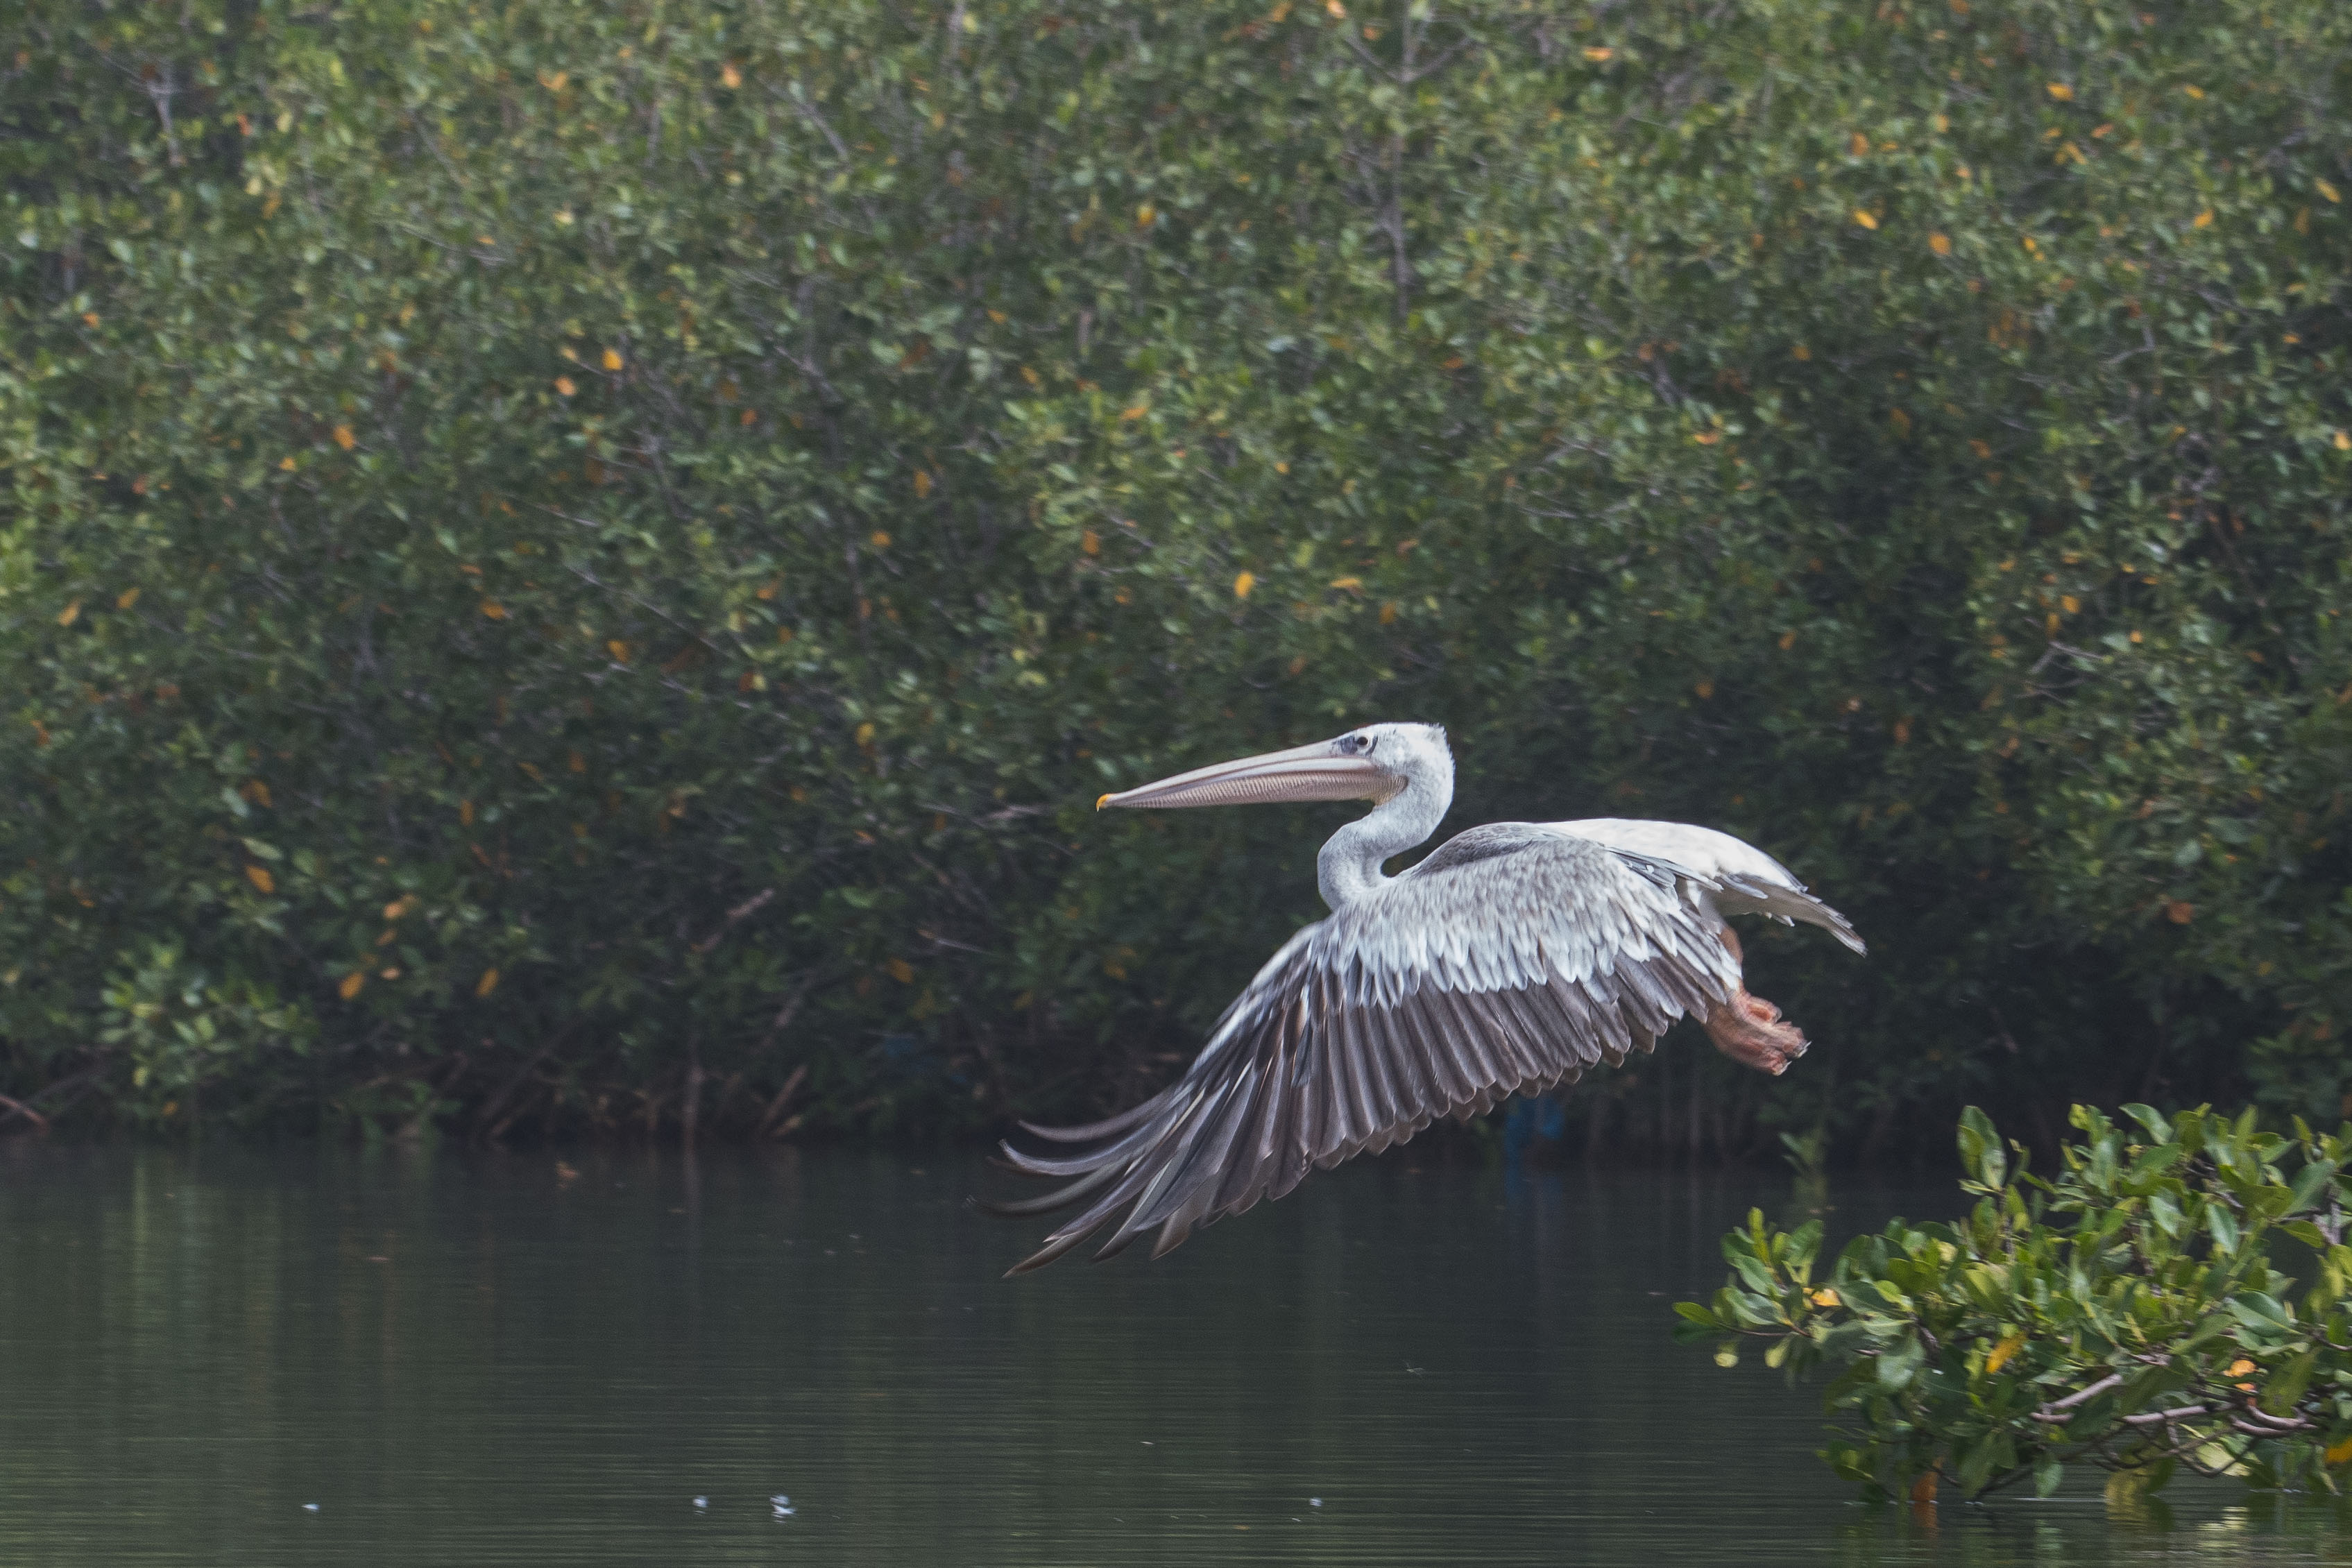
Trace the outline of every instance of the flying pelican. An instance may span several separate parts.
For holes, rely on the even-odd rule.
[[[1025,1129],[1055,1143],[1099,1145],[1061,1159],[1003,1149],[1013,1168],[1037,1176],[1078,1178],[1037,1199],[988,1205],[1002,1214],[1044,1214],[1090,1198],[1087,1207],[1010,1272],[1042,1268],[1106,1229],[1105,1258],[1155,1227],[1154,1258],[1181,1243],[1195,1226],[1286,1194],[1308,1173],[1408,1139],[1440,1115],[1475,1115],[1516,1092],[1539,1092],[1652,1046],[1674,1019],[1690,1015],[1732,1059],[1777,1076],[1808,1048],[1804,1034],[1742,985],[1742,952],[1724,917],[1749,913],[1821,926],[1858,954],[1866,949],[1853,927],[1768,855],[1722,832],[1675,823],[1607,818],[1549,824],[1499,823],[1464,831],[1393,879],[1381,868],[1433,834],[1452,801],[1454,765],[1442,727],[1379,722],[1320,742],[1204,767],[1098,799],[1097,806],[1166,808],[1273,802],[1370,800],[1375,809],[1334,833],[1318,856],[1318,889],[1332,915],[1294,934],[1226,1011],[1181,1079],[1129,1111],[1085,1127]]]

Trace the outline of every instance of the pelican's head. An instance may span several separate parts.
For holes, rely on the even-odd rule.
[[[1096,806],[1175,807],[1306,801],[1365,800],[1383,803],[1418,784],[1431,788],[1442,799],[1450,798],[1454,762],[1442,726],[1406,722],[1368,724],[1327,741],[1196,769],[1124,792],[1100,795]]]

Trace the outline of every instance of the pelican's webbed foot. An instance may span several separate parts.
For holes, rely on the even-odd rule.
[[[1777,1076],[1806,1051],[1810,1043],[1798,1026],[1782,1019],[1778,1006],[1740,988],[1702,1022],[1707,1035],[1721,1052],[1744,1065]],[[1745,959],[1736,937],[1727,926],[1721,935],[1735,959]]]

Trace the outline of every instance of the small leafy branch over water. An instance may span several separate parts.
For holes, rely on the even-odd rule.
[[[1958,1142],[1975,1211],[1953,1224],[1892,1223],[1847,1245],[1823,1279],[1815,1276],[1822,1226],[1769,1231],[1759,1211],[1723,1243],[1733,1275],[1710,1305],[1678,1303],[1681,1341],[1717,1341],[1717,1364],[1735,1365],[1742,1340],[1763,1340],[1767,1363],[1795,1375],[1822,1366],[1835,1371],[1824,1404],[1839,1425],[1823,1458],[1873,1496],[1931,1497],[1941,1480],[1973,1497],[2030,1479],[2042,1496],[2055,1490],[2067,1463],[2087,1462],[2109,1472],[2110,1498],[2156,1489],[2180,1468],[2267,1487],[2339,1488],[2338,1470],[2352,1456],[2352,1247],[2346,1247],[2346,1166],[2352,1127],[2321,1137],[2297,1121],[2293,1137],[2258,1131],[2251,1110],[2234,1120],[2202,1108],[2167,1118],[2145,1105],[2128,1105],[2125,1126],[2088,1106],[2070,1112],[2084,1142],[2063,1146],[2062,1171],[2052,1180],[2027,1173],[2022,1145],[2004,1145],[1980,1109],[1963,1114]],[[2281,1237],[2314,1254],[2315,1283],[2300,1296],[2270,1255]]]

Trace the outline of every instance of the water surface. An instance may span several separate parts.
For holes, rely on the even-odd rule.
[[[2110,1520],[2084,1479],[2062,1500],[1931,1511],[1860,1507],[1819,1462],[1818,1398],[1751,1364],[1727,1373],[1671,1342],[1669,1304],[1720,1282],[1717,1238],[1755,1202],[1777,1212],[1789,1184],[1774,1173],[1523,1173],[1443,1166],[1410,1151],[1316,1177],[1291,1198],[1207,1230],[1172,1256],[999,1279],[1037,1229],[969,1213],[977,1157],[838,1152],[470,1153],[451,1150],[80,1148],[19,1139],[0,1146],[0,1561],[59,1564],[567,1563],[1087,1564],[1942,1564],[2352,1563],[2352,1524],[2331,1505],[2191,1487],[2140,1519]],[[1834,1225],[1951,1213],[1956,1192],[1836,1187]]]

